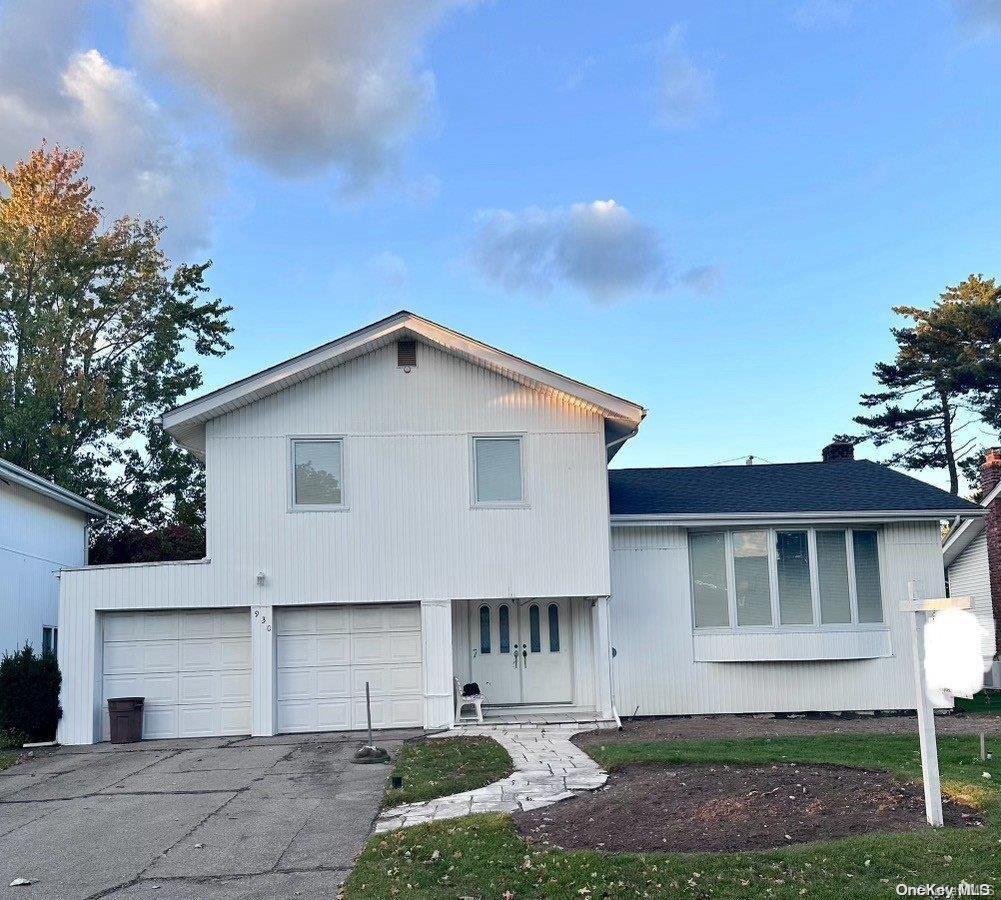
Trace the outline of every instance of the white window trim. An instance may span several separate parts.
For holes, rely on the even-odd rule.
[[[288,437],[286,460],[288,498],[287,511],[291,513],[312,512],[344,512],[350,509],[347,500],[346,476],[347,466],[347,442],[343,435],[320,434],[314,435],[294,435]],[[323,442],[339,442],[341,446],[341,504],[297,504],[295,498],[295,447],[296,443]]]
[[[524,431],[513,433],[479,433],[470,435],[469,448],[470,486],[471,493],[470,504],[472,509],[525,509],[530,507],[526,487],[526,444]],[[517,501],[480,501],[476,498],[478,494],[476,468],[476,441],[481,440],[491,440],[493,439],[511,440],[516,439],[519,443],[519,453],[522,499]]]
[[[761,634],[888,630],[886,602],[882,569],[884,553],[882,530],[876,527],[781,525],[764,527],[752,526],[722,529],[692,529],[690,533],[723,531],[727,588],[727,607],[729,624],[725,626],[695,626],[695,596],[692,587],[691,554],[689,545],[689,590],[690,610],[693,634]],[[742,626],[737,624],[736,590],[733,545],[733,534],[737,531],[766,531],[768,535],[768,562],[772,625]],[[776,536],[779,531],[804,531],[808,532],[808,545],[813,623],[799,625],[781,624],[778,585]],[[816,541],[816,531],[843,531],[845,535],[851,621],[842,623],[821,623],[819,575]],[[872,531],[876,532],[883,617],[882,622],[859,622],[852,531]]]

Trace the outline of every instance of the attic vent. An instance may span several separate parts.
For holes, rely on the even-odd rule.
[[[401,340],[397,342],[397,367],[412,368],[417,366],[417,342],[414,340]]]

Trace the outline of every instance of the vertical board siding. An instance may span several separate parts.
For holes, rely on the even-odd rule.
[[[247,607],[519,597],[597,596],[610,591],[607,482],[603,416],[585,405],[552,392],[532,389],[422,343],[418,348],[418,366],[408,375],[396,366],[395,346],[385,347],[207,423],[207,562],[95,568],[62,574],[60,651],[64,658],[64,717],[59,736],[66,743],[91,743],[96,711],[94,683],[101,673],[98,610]],[[330,435],[344,438],[344,511],[289,512],[289,436]],[[471,508],[471,435],[493,433],[522,433],[526,509]],[[426,692],[429,721],[443,719],[447,704],[438,685]],[[266,732],[268,715],[258,709],[254,726]],[[444,625],[435,614],[435,635],[444,634]],[[590,675],[581,669],[581,690]]]
[[[521,385],[421,343],[418,366],[407,375],[396,366],[395,347],[384,348],[208,423],[207,447],[209,556],[247,603],[248,577],[262,570],[270,577],[264,593],[275,602],[362,602],[450,597],[551,596],[609,593],[606,477],[602,418],[578,405]],[[296,434],[344,436],[344,512],[289,512],[288,437]],[[474,433],[524,433],[523,467],[527,509],[471,509],[471,437]]]
[[[986,633],[982,642],[982,650],[986,667],[995,656],[994,625],[988,562],[987,536],[982,531],[954,561],[948,571],[949,589],[950,597],[969,596],[973,598],[973,611],[984,628]],[[992,687],[998,684],[996,667],[992,667]]]
[[[694,655],[686,530],[679,528],[612,528],[612,642],[618,653],[613,665],[617,707],[621,715],[656,715],[782,711],[824,711],[914,708],[908,623],[898,604],[907,597],[907,581],[915,578],[924,596],[941,596],[944,590],[938,523],[887,524],[880,529],[880,561],[884,616],[889,628],[891,656],[877,659],[798,662],[695,662]]]
[[[63,567],[83,565],[86,561],[86,516],[34,491],[17,484],[0,484],[0,654],[18,649],[27,641],[38,651],[42,645],[42,626],[57,626],[59,585],[56,573]]]

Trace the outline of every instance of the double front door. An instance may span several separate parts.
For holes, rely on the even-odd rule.
[[[570,602],[565,600],[509,600],[472,603],[470,607],[471,679],[478,683],[488,705],[541,704],[571,703],[573,699]]]

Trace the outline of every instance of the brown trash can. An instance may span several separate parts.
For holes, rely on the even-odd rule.
[[[110,722],[110,741],[117,744],[141,741],[143,719],[144,697],[125,697],[123,698],[109,698],[108,703]]]

